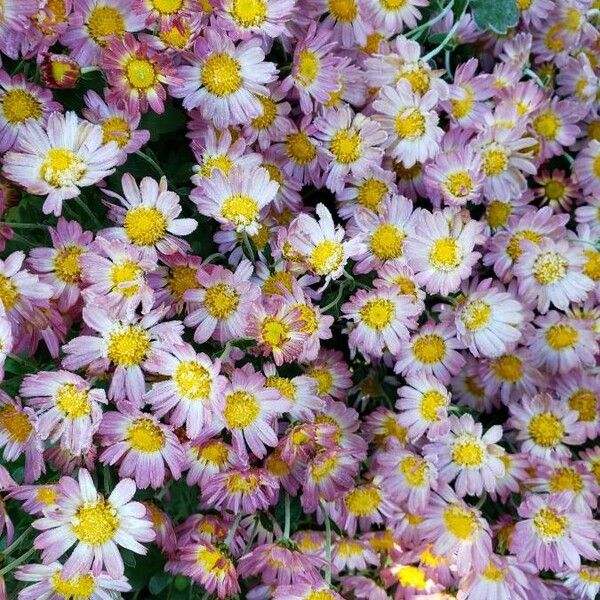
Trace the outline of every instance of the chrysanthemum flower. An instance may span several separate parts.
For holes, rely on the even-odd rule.
[[[53,100],[51,92],[28,82],[23,74],[18,74],[11,78],[6,72],[0,70],[0,151],[5,152],[13,147],[22,129],[22,125],[29,120],[36,121],[42,128],[46,124],[48,113],[62,110],[62,106]]]
[[[62,347],[65,354],[63,361],[64,367],[70,370],[76,370],[87,365],[92,372],[104,374],[112,364],[115,368],[108,392],[109,399],[122,400],[126,399],[135,404],[141,402],[145,389],[145,383],[143,371],[144,363],[160,342],[170,343],[179,341],[182,330],[182,324],[176,321],[160,322],[166,312],[164,308],[154,310],[144,316],[119,319],[111,318],[108,313],[96,306],[90,305],[83,308],[83,320],[89,328],[99,333],[99,335],[80,335]]]
[[[200,107],[203,117],[210,121],[218,128],[224,128],[230,125],[244,123],[261,114],[262,106],[256,94],[268,95],[266,84],[274,81],[276,69],[274,63],[264,62],[265,54],[258,40],[252,39],[241,43],[237,46],[226,36],[211,28],[207,28],[204,33],[205,37],[199,38],[194,46],[194,55],[186,56],[191,65],[184,65],[178,68],[177,75],[182,81],[170,86],[169,91],[174,97],[183,98],[183,106],[187,109]]]
[[[565,174],[564,170],[554,169],[550,172],[544,168],[538,175],[533,178],[536,183],[542,187],[534,188],[534,193],[541,203],[550,205],[555,212],[563,212],[570,211],[573,199],[579,197],[579,189],[575,182]]]
[[[243,259],[233,273],[220,266],[208,266],[197,271],[197,278],[200,288],[187,291],[184,295],[184,299],[193,306],[185,320],[185,325],[189,327],[195,327],[194,340],[198,343],[203,343],[212,336],[222,344],[230,340],[243,336],[246,330],[248,314],[253,304],[260,295],[260,288],[249,280],[252,274],[252,263]]]
[[[590,560],[598,560],[600,554],[593,544],[596,537],[594,525],[591,517],[574,509],[572,495],[568,493],[558,494],[528,494],[518,507],[518,513],[522,519],[515,524],[515,530],[512,537],[511,550],[519,560],[525,562],[533,560],[538,568],[557,571],[564,565],[574,569],[581,568],[581,557]]]
[[[56,507],[56,502],[58,495],[56,483],[51,485],[23,485],[17,486],[7,494],[6,498],[14,498],[22,502],[21,509],[32,515],[42,515],[44,509],[47,508],[51,509]]]
[[[387,134],[382,130],[377,122],[361,114],[354,114],[350,108],[346,106],[337,110],[333,109],[327,110],[321,117],[317,117],[314,123],[317,130],[316,137],[323,142],[328,156],[329,162],[324,181],[325,185],[334,193],[339,192],[343,189],[346,178],[350,173],[356,177],[363,177],[369,174],[370,170],[380,164],[383,154],[382,147],[387,138]]]
[[[81,258],[88,250],[93,237],[92,232],[84,231],[78,221],[67,221],[62,217],[58,220],[56,228],[48,228],[54,248],[32,248],[29,254],[28,263],[40,276],[41,281],[52,286],[54,299],[58,300],[57,304],[60,310],[67,311],[77,303],[80,297],[82,265]]]
[[[188,485],[198,484],[203,485],[205,481],[209,480],[214,474],[226,471],[232,466],[234,458],[233,450],[231,446],[219,438],[212,437],[212,429],[216,430],[216,427],[210,427],[207,435],[206,430],[191,443],[187,447],[187,455],[189,468],[186,481]]]
[[[600,432],[600,381],[592,375],[579,370],[574,370],[559,378],[556,382],[555,390],[559,398],[567,403],[570,409],[577,411],[579,414],[579,422],[584,426],[586,435],[590,439],[597,437]]]
[[[197,354],[190,344],[173,344],[168,346],[157,348],[145,365],[148,371],[162,375],[165,379],[153,384],[145,396],[146,401],[151,407],[155,416],[162,418],[169,413],[169,421],[175,428],[185,425],[187,437],[194,440],[212,419],[212,407],[216,401],[217,396],[223,392],[226,380],[220,373],[221,364],[219,360],[212,362],[206,354],[202,353]]]
[[[123,575],[124,565],[117,546],[122,546],[138,554],[146,554],[146,548],[141,544],[152,541],[155,537],[150,520],[145,519],[146,508],[140,503],[130,501],[136,490],[134,482],[130,479],[122,479],[107,498],[98,492],[88,471],[80,468],[77,481],[70,477],[62,477],[58,484],[59,497],[57,502],[59,510],[46,512],[44,517],[33,522],[34,528],[42,531],[34,541],[34,547],[42,552],[42,560],[47,564],[56,560],[75,544],[75,548],[65,563],[61,574],[63,578],[70,578],[85,569],[101,570],[104,565],[110,576],[117,579]]]
[[[109,218],[122,227],[105,229],[102,235],[119,237],[144,250],[147,255],[155,258],[158,252],[164,255],[170,255],[178,252],[184,253],[190,250],[189,245],[177,236],[190,235],[197,227],[197,222],[190,218],[178,218],[182,211],[177,193],[167,190],[167,179],[163,176],[158,183],[152,177],[144,177],[138,185],[131,174],[125,173],[121,180],[124,197],[110,190],[104,191],[107,195],[118,200],[124,207],[106,202],[109,209]]]
[[[465,221],[457,209],[448,209],[432,213],[423,209],[415,215],[414,234],[407,239],[404,246],[407,261],[415,272],[415,279],[417,283],[424,286],[429,293],[440,293],[444,296],[458,289],[462,280],[470,276],[473,267],[481,256],[479,252],[473,252],[474,246],[481,243],[484,239],[482,235],[483,226],[480,222],[470,219]]]
[[[344,600],[340,595],[328,585],[316,585],[313,583],[299,583],[294,585],[284,586],[278,586],[271,600]]]
[[[459,498],[466,495],[479,496],[485,491],[493,491],[496,486],[496,479],[502,476],[504,472],[504,465],[500,458],[504,450],[495,443],[501,439],[503,434],[502,427],[498,425],[492,426],[484,435],[481,423],[476,423],[471,414],[464,414],[460,418],[453,415],[449,416],[450,426],[449,435],[437,442],[424,446],[425,455],[436,456],[440,480],[450,483],[455,479],[454,488]]]
[[[581,598],[585,598],[589,600],[594,600],[600,590],[600,568],[592,566],[583,565],[578,569],[571,569],[563,571],[557,574],[563,582],[565,588],[576,597]]]
[[[54,442],[60,439],[61,445],[75,453],[79,454],[87,450],[92,443],[92,437],[98,429],[102,416],[101,404],[106,404],[106,396],[103,389],[91,389],[89,383],[77,375],[64,371],[40,371],[36,374],[25,376],[19,392],[28,405],[34,408],[38,417],[38,432],[41,438]]]
[[[346,220],[354,216],[357,209],[361,207],[367,209],[373,213],[378,214],[384,201],[396,193],[395,177],[392,172],[385,170],[380,167],[374,167],[367,176],[359,178],[349,176],[345,189],[335,195],[338,201],[338,213],[339,217]]]
[[[258,233],[262,209],[270,203],[276,195],[279,184],[271,179],[268,171],[263,168],[245,168],[233,167],[227,175],[219,171],[213,172],[212,177],[204,182],[201,188],[196,188],[192,193],[191,198],[202,215],[210,216],[229,229],[234,229],[238,232],[253,235]]]
[[[92,90],[88,90],[84,98],[86,108],[82,109],[83,116],[92,123],[100,125],[103,131],[103,144],[115,140],[121,151],[121,158],[119,162],[125,162],[127,155],[137,152],[150,139],[150,131],[138,128],[141,117],[141,113],[126,107],[121,107],[113,101],[108,103]]]
[[[596,196],[600,191],[600,140],[592,139],[587,146],[579,152],[575,161],[573,167],[578,183],[581,187],[584,195]]]
[[[13,574],[16,580],[26,582],[27,586],[19,592],[20,600],[43,600],[57,598],[85,598],[89,600],[102,600],[106,598],[111,598],[131,590],[131,587],[123,575],[117,577],[104,571],[97,572],[87,569],[78,570],[69,576],[65,575],[63,566],[58,562],[52,562],[48,564],[28,564],[21,567]]]
[[[99,430],[102,445],[105,446],[98,460],[109,465],[119,464],[119,474],[120,478],[133,477],[138,487],[142,489],[149,487],[156,489],[163,485],[167,476],[165,465],[173,479],[178,479],[181,475],[181,471],[186,461],[180,442],[171,430],[149,414],[130,409],[124,405],[121,412],[111,411],[104,413]]]
[[[332,32],[332,39],[336,40],[342,48],[351,48],[354,46],[361,46],[365,44],[367,40],[366,36],[368,30],[362,3],[357,0],[336,0],[332,3],[327,0],[316,0],[314,3],[314,9],[317,14],[325,14],[323,21],[323,28]]]
[[[340,351],[328,349],[322,349],[317,358],[311,362],[305,369],[305,373],[317,382],[317,394],[323,398],[332,398],[340,400],[345,399],[349,389],[352,387],[352,382],[351,373],[344,359],[343,355]]]
[[[80,194],[80,188],[93,185],[112,173],[119,159],[118,144],[113,141],[103,144],[103,132],[101,127],[79,119],[75,112],[60,113],[54,112],[50,114],[45,130],[36,120],[28,121],[22,125],[22,131],[13,149],[4,156],[3,171],[7,178],[25,187],[29,193],[47,196],[42,208],[45,214],[53,213],[58,217],[61,213],[63,200],[74,198]]]
[[[123,105],[131,112],[146,112],[149,107],[157,113],[163,113],[166,96],[165,85],[173,86],[179,84],[179,79],[176,75],[176,71],[168,57],[149,48],[144,42],[140,42],[131,34],[127,32],[121,40],[108,46],[103,52],[102,59],[102,65],[111,89],[107,94],[107,100]]]
[[[122,40],[127,32],[135,32],[144,28],[146,16],[137,10],[128,0],[81,0],[76,3],[76,9],[72,15],[68,29],[60,38],[60,42],[71,50],[70,55],[81,65],[95,65],[99,63],[103,50],[110,46],[111,41],[115,39]]]
[[[429,90],[422,96],[415,94],[407,80],[400,80],[394,88],[387,86],[381,90],[378,97],[373,103],[375,114],[374,118],[380,121],[384,130],[388,133],[387,150],[393,158],[399,159],[406,168],[412,167],[418,162],[423,162],[433,157],[437,154],[443,133],[438,126],[439,117],[434,108],[439,100],[436,91]]]
[[[234,449],[242,456],[247,455],[246,445],[258,458],[264,457],[266,453],[266,446],[276,447],[278,441],[274,429],[278,417],[289,408],[289,401],[281,396],[278,390],[270,387],[265,387],[266,379],[262,374],[255,371],[249,363],[240,369],[234,369],[231,375],[231,381],[226,386],[222,394],[216,398],[215,409],[215,415],[222,423],[224,428],[231,433]]]
[[[511,417],[507,424],[516,431],[516,440],[522,442],[520,448],[522,452],[546,461],[556,461],[557,459],[570,457],[570,451],[566,446],[581,444],[584,438],[582,426],[578,422],[578,413],[559,401],[553,399],[549,394],[541,393],[531,398],[525,397],[520,404],[514,403],[509,405]]]
[[[346,570],[366,570],[371,566],[379,564],[379,558],[375,552],[366,540],[347,537],[338,537],[332,546],[332,572],[338,575]]]
[[[496,479],[496,483],[495,490],[490,492],[490,496],[495,502],[498,497],[501,502],[505,503],[513,493],[520,493],[523,487],[526,485],[530,478],[531,463],[526,454],[505,452],[499,457],[504,466],[504,474]]]
[[[430,440],[447,434],[449,430],[449,422],[447,418],[447,408],[450,403],[450,396],[445,386],[432,376],[422,373],[417,376],[406,376],[406,385],[398,389],[398,398],[395,405],[400,414],[399,423],[407,429],[409,438],[414,442],[426,433]]]
[[[353,322],[354,326],[349,336],[349,344],[357,349],[366,356],[379,356],[386,347],[394,356],[400,352],[402,342],[407,342],[409,337],[409,330],[415,330],[417,325],[416,320],[420,313],[419,309],[409,297],[397,294],[396,290],[390,287],[386,288],[380,287],[373,290],[358,290],[346,303],[341,306],[341,310],[347,320]]]
[[[375,288],[386,287],[391,287],[396,290],[398,294],[410,296],[411,300],[419,307],[420,314],[424,309],[423,301],[427,294],[417,284],[414,279],[414,272],[401,258],[388,262],[378,270],[379,277],[374,280],[373,284]]]
[[[296,8],[294,0],[260,0],[250,3],[243,2],[239,0],[223,0],[217,7],[216,13],[217,21],[224,31],[228,32],[232,39],[250,39],[257,36],[263,35],[269,38],[285,37],[290,35],[286,25],[288,21],[292,20]]]

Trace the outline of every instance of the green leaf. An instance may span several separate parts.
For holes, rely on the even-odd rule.
[[[160,594],[168,585],[171,578],[169,574],[164,572],[162,573],[158,573],[152,576],[149,582],[148,587],[150,593],[156,596]]]
[[[515,0],[471,0],[470,4],[472,11],[474,20],[478,28],[482,30],[488,29],[500,34],[506,33],[509,29],[517,24],[519,16]]]
[[[171,104],[167,106],[165,110],[161,115],[153,112],[148,112],[142,117],[139,128],[150,130],[151,141],[155,141],[163,135],[184,128],[186,120],[186,113],[181,109]]]

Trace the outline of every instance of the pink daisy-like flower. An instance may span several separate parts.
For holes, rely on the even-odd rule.
[[[347,570],[352,571],[357,570],[361,571],[369,568],[369,566],[379,566],[379,558],[376,553],[366,540],[343,537],[338,537],[335,541],[332,548],[332,570],[334,574],[339,574]]]
[[[583,428],[578,422],[578,413],[559,401],[553,399],[549,394],[541,393],[530,398],[525,397],[520,404],[510,403],[509,409],[511,416],[507,424],[516,431],[516,440],[521,442],[520,451],[545,461],[555,461],[561,458],[570,458],[570,451],[566,445],[576,445],[582,443],[584,436]]]
[[[249,363],[240,369],[234,369],[231,374],[230,379],[222,394],[216,398],[215,411],[217,418],[221,420],[222,426],[231,433],[234,450],[242,456],[247,455],[247,447],[259,458],[266,456],[266,446],[275,447],[278,442],[275,430],[277,417],[287,411],[290,405],[289,401],[281,396],[278,390],[270,387],[265,387],[266,379],[262,374],[255,371]]]
[[[409,329],[416,329],[417,325],[416,320],[420,313],[419,309],[409,297],[397,294],[396,290],[390,287],[386,288],[382,287],[372,290],[358,290],[346,303],[341,306],[341,310],[346,319],[353,322],[354,326],[349,337],[349,345],[358,348],[365,356],[379,356],[386,347],[394,356],[400,352],[402,342],[407,342],[409,338]]]
[[[132,34],[126,33],[123,39],[110,45],[104,50],[102,58],[102,66],[109,84],[111,86],[107,96],[107,100],[124,105],[129,112],[147,111],[149,107],[157,113],[163,113],[166,96],[165,85],[173,86],[179,84],[179,78],[175,75],[176,71],[168,57],[149,48],[144,42],[139,42]]]
[[[190,218],[178,218],[181,213],[180,199],[176,193],[167,190],[167,180],[163,176],[159,182],[150,177],[144,177],[138,185],[132,175],[126,172],[121,180],[124,197],[114,192],[106,190],[107,195],[118,200],[124,207],[106,202],[109,209],[109,218],[122,227],[105,229],[102,235],[119,237],[144,250],[149,257],[156,258],[158,252],[164,255],[189,252],[190,246],[177,236],[190,235],[197,227],[197,222]]]
[[[387,138],[387,134],[382,130],[377,122],[361,114],[354,114],[350,108],[346,106],[337,110],[333,109],[327,110],[321,117],[317,117],[314,122],[317,131],[316,137],[322,141],[326,150],[329,161],[329,165],[325,173],[325,185],[334,193],[339,192],[343,189],[346,178],[350,173],[356,177],[367,176],[372,168],[380,165],[383,154],[382,146]]]
[[[360,178],[349,176],[345,189],[335,195],[338,201],[338,213],[339,217],[345,220],[349,219],[355,215],[356,209],[361,207],[377,214],[384,201],[392,196],[396,191],[395,180],[395,175],[391,172],[380,167],[374,167],[367,176]]]
[[[600,140],[592,139],[578,154],[573,166],[578,182],[582,189],[584,195],[597,196],[600,192]]]
[[[476,423],[470,414],[464,414],[460,418],[453,415],[449,416],[450,428],[449,435],[439,441],[425,446],[423,450],[425,454],[436,457],[440,481],[451,482],[455,479],[454,488],[460,498],[466,495],[478,496],[482,494],[484,490],[490,492],[495,490],[497,478],[501,477],[505,470],[501,457],[505,451],[495,443],[502,438],[502,427],[498,425],[493,426],[483,434],[483,428],[480,422]]]
[[[199,107],[204,118],[210,121],[218,128],[225,128],[230,125],[244,123],[249,119],[260,116],[263,107],[255,94],[268,95],[267,84],[275,80],[276,67],[273,63],[265,62],[265,54],[257,38],[242,42],[236,46],[228,37],[211,28],[207,28],[204,33],[204,37],[198,39],[194,47],[194,54],[186,55],[189,65],[180,66],[177,71],[177,75],[181,81],[171,85],[169,91],[174,97],[183,98],[183,106],[187,109]]]
[[[211,217],[228,229],[234,229],[239,233],[254,235],[258,233],[263,208],[275,198],[279,184],[271,179],[268,171],[261,167],[247,168],[233,167],[227,175],[220,171],[214,171],[210,179],[205,180],[201,188],[195,188],[190,196],[201,214]]]
[[[217,397],[222,394],[227,381],[220,373],[221,365],[219,360],[212,361],[204,352],[197,354],[190,344],[174,344],[157,348],[144,367],[149,371],[164,376],[165,380],[154,383],[145,396],[145,400],[149,404],[155,416],[161,418],[169,413],[169,422],[175,427],[185,426],[187,436],[191,439],[196,439],[206,425],[210,425],[213,416],[211,407],[215,405]]]
[[[220,439],[212,437],[213,433],[218,427],[211,427],[207,433],[206,429],[191,443],[187,445],[188,471],[186,481],[189,486],[196,484],[203,486],[205,482],[210,480],[214,474],[228,471],[232,465],[234,460],[234,455],[232,447]]]
[[[126,107],[122,107],[113,102],[108,103],[92,90],[88,90],[84,97],[85,106],[82,110],[83,116],[90,122],[101,126],[103,133],[103,143],[115,141],[121,152],[121,158],[119,163],[125,162],[128,155],[136,152],[149,141],[150,135],[149,130],[138,129],[141,117],[141,112]]]
[[[62,311],[68,311],[77,303],[80,297],[82,267],[81,258],[88,250],[94,234],[89,231],[84,231],[78,221],[67,221],[62,217],[58,219],[56,228],[48,228],[54,248],[34,248],[30,251],[28,262],[35,271],[40,274],[40,281],[49,284],[53,290],[53,298],[57,300],[58,308]]]
[[[278,586],[275,590],[272,600],[314,600],[315,598],[319,600],[344,600],[339,594],[327,584],[316,585],[313,583],[298,583],[293,585],[286,585]]]
[[[2,18],[0,22],[0,51],[13,59],[18,59],[21,53],[23,44],[27,38],[27,31],[31,25],[30,20],[35,14],[39,7],[38,3],[34,0],[8,0],[3,4],[2,11]]]
[[[598,560],[600,554],[593,544],[597,534],[597,529],[591,517],[574,510],[572,494],[566,493],[559,494],[528,494],[518,507],[518,514],[523,519],[516,523],[511,543],[511,551],[515,553],[518,559],[525,562],[533,560],[538,569],[547,569],[557,571],[564,565],[574,569],[580,569],[582,557],[589,560]]]
[[[394,88],[387,86],[382,89],[373,104],[375,114],[374,118],[380,121],[383,129],[388,135],[387,148],[391,156],[400,160],[406,169],[412,167],[418,162],[423,162],[435,156],[438,151],[443,132],[438,126],[439,117],[434,108],[439,100],[436,91],[429,90],[422,96],[415,94],[407,80],[400,80]]]
[[[132,477],[140,489],[150,487],[156,489],[163,485],[167,476],[166,465],[173,479],[178,479],[186,461],[182,447],[174,433],[154,417],[138,410],[132,410],[124,405],[121,412],[111,411],[104,413],[99,429],[102,445],[105,447],[98,460],[109,465],[119,464],[119,474],[121,478]]]
[[[441,211],[431,213],[423,209],[415,215],[414,234],[405,241],[404,247],[408,263],[415,272],[415,281],[426,288],[429,293],[439,293],[445,296],[459,288],[461,281],[469,277],[473,267],[481,256],[479,252],[473,252],[474,246],[483,242],[483,223],[469,219],[465,221],[462,215],[455,209],[448,208]]]
[[[28,405],[34,408],[38,417],[38,432],[41,438],[54,442],[60,439],[61,446],[77,454],[85,451],[92,445],[92,437],[98,429],[102,416],[101,405],[107,402],[104,390],[91,388],[89,383],[77,375],[64,371],[40,371],[36,374],[25,376],[19,392]]]
[[[51,485],[21,485],[8,493],[7,498],[14,498],[22,502],[21,509],[32,515],[42,515],[44,508],[55,507],[58,496],[56,483]]]
[[[63,200],[74,198],[80,194],[80,188],[96,184],[113,172],[119,158],[118,145],[113,141],[103,144],[103,133],[101,127],[79,119],[75,113],[70,111],[64,115],[57,112],[50,113],[45,130],[38,122],[33,120],[25,122],[22,126],[22,131],[13,149],[4,156],[3,172],[7,178],[23,186],[29,193],[46,196],[42,209],[45,214],[53,213],[58,217],[61,213]]]
[[[325,18],[322,20],[323,28],[332,31],[332,39],[336,40],[341,47],[345,49],[357,46],[363,46],[367,41],[367,37],[368,27],[366,22],[362,3],[357,0],[339,0],[336,2],[330,2],[327,0],[315,0],[314,5],[314,9],[317,14],[326,14]]]
[[[18,74],[11,78],[6,72],[0,70],[0,152],[5,152],[13,147],[22,129],[22,124],[31,119],[44,128],[49,112],[62,111],[62,106],[53,100],[51,92],[28,82],[23,74]]]
[[[249,281],[253,270],[252,264],[246,260],[242,260],[234,272],[219,266],[208,265],[197,272],[197,281],[201,287],[185,292],[184,298],[192,307],[184,322],[187,327],[196,327],[194,339],[198,344],[207,341],[211,336],[222,344],[233,339],[243,336],[246,330],[248,314],[253,304],[260,297],[260,288]]]
[[[383,0],[368,0],[364,5],[368,23],[372,25],[375,31],[381,31],[386,34],[386,37],[401,33],[406,25],[406,28],[413,29],[417,26],[417,21],[421,19],[422,15],[419,9],[428,5],[427,0],[410,0],[398,4],[386,2]]]
[[[59,41],[71,50],[71,57],[82,65],[95,65],[99,63],[103,50],[109,47],[114,39],[122,40],[127,32],[135,32],[144,28],[145,22],[145,15],[134,10],[132,3],[127,0],[78,0],[75,9],[70,18],[69,26]]]
[[[99,335],[80,335],[63,346],[64,357],[63,362],[64,367],[70,370],[76,370],[88,365],[90,372],[97,374],[105,373],[112,363],[115,367],[108,393],[109,398],[115,400],[127,399],[134,404],[141,402],[145,389],[143,369],[145,362],[160,342],[178,342],[183,329],[182,323],[176,321],[160,322],[167,310],[163,307],[152,311],[141,318],[136,316],[121,319],[112,317],[105,311],[96,306],[90,305],[83,308],[83,320],[89,328],[99,333]]]
[[[75,548],[65,563],[61,574],[63,578],[70,578],[85,569],[101,570],[104,565],[111,577],[118,578],[124,574],[124,564],[117,546],[122,546],[138,554],[146,554],[146,548],[141,544],[152,541],[155,536],[150,521],[145,519],[146,509],[142,504],[130,501],[137,489],[132,479],[122,479],[107,498],[98,492],[88,471],[80,468],[77,481],[70,477],[62,477],[58,484],[59,497],[57,502],[59,511],[46,511],[45,516],[32,523],[34,528],[42,531],[34,541],[34,548],[41,550],[44,563],[52,563],[75,544]]]
[[[565,174],[564,170],[554,169],[550,172],[544,169],[538,175],[533,178],[536,183],[542,187],[534,188],[534,194],[538,198],[542,204],[549,204],[555,212],[570,211],[574,198],[579,197],[579,189],[575,182]]]
[[[244,3],[239,0],[223,0],[218,4],[216,12],[217,22],[233,39],[248,39],[262,35],[271,38],[289,35],[286,23],[292,19],[296,8],[294,0],[265,0],[252,5]]]
[[[317,394],[323,398],[332,398],[340,400],[345,399],[349,389],[352,387],[352,382],[351,373],[345,361],[342,353],[338,350],[326,349],[322,349],[317,358],[311,362],[305,369],[306,375],[313,378],[317,383]]]
[[[596,438],[600,432],[600,382],[597,377],[584,371],[576,369],[564,375],[557,380],[555,390],[559,398],[567,403],[570,409],[577,411],[579,415],[579,422],[584,426],[586,437],[590,439]]]

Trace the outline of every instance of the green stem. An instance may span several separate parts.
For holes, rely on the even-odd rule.
[[[242,517],[242,513],[239,513],[236,517],[229,531],[224,543],[228,548],[230,548],[232,541],[237,530]]]
[[[112,486],[111,477],[110,471],[108,466],[106,464],[103,469],[103,477],[105,493],[108,497],[110,494]]]
[[[24,562],[36,551],[35,547],[31,547],[29,550],[22,555],[18,557],[0,570],[0,576],[4,575],[8,573]]]
[[[202,264],[209,264],[214,260],[216,259],[225,256],[221,253],[217,252],[210,255],[203,260]]]
[[[417,36],[420,32],[429,27],[433,25],[445,17],[445,16],[452,8],[454,4],[454,0],[450,0],[450,2],[445,6],[443,10],[434,17],[426,22],[420,25],[408,32],[406,36],[410,39]]]
[[[446,72],[450,80],[453,80],[453,75],[451,67],[451,55],[450,51],[446,48],[444,56],[444,60]]]
[[[243,235],[243,245],[247,253],[248,258],[250,259],[253,264],[257,263],[256,262],[256,259],[254,251],[250,242],[250,238],[246,232],[244,232]]]
[[[475,506],[476,509],[481,509],[487,498],[487,494],[485,491],[482,496],[479,500]]]
[[[30,525],[25,530],[18,538],[13,541],[11,545],[9,545],[6,549],[2,551],[2,554],[9,555],[28,535],[32,529]]]
[[[49,225],[39,224],[27,223],[0,221],[0,225],[5,225],[11,227],[11,228],[32,229],[48,230]]]
[[[96,216],[90,209],[80,196],[78,196],[73,199],[75,202],[83,211],[94,224],[97,229],[102,229],[102,224]]]
[[[528,68],[524,69],[524,74],[528,76],[535,81],[537,82],[540,87],[545,88],[545,84],[544,83],[538,75],[532,70]]]
[[[8,353],[7,356],[17,363],[22,365],[31,369],[37,370],[38,366],[34,363],[17,355],[12,353]]]
[[[321,500],[321,507],[323,511],[325,518],[325,529],[326,533],[325,542],[325,557],[326,561],[325,574],[325,579],[328,584],[331,584],[331,565],[332,545],[331,526],[330,521],[323,502]]]
[[[290,529],[290,496],[286,491],[285,493],[284,503],[285,513],[284,529],[283,536],[285,540],[289,539]]]
[[[161,177],[166,177],[162,169],[158,163],[153,159],[142,151],[138,150],[135,154],[149,163],[160,176]]]
[[[345,286],[346,282],[344,280],[340,285],[338,290],[338,294],[336,296],[334,300],[329,303],[324,307],[321,310],[322,313],[325,313],[330,309],[338,304],[342,296]]]
[[[459,17],[457,17],[455,22],[452,27],[439,45],[423,57],[422,60],[424,62],[428,62],[443,50],[449,41],[451,40],[459,26],[462,19],[466,11],[469,2],[467,1]]]

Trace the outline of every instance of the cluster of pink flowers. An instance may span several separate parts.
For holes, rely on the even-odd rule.
[[[518,12],[518,21],[503,35],[482,28],[470,2],[422,0],[1,0],[0,5],[0,250],[0,531],[5,532],[0,570],[0,600],[117,600],[123,597],[247,598],[251,600],[561,600],[595,599],[600,591],[600,46],[599,0],[497,0]]]

